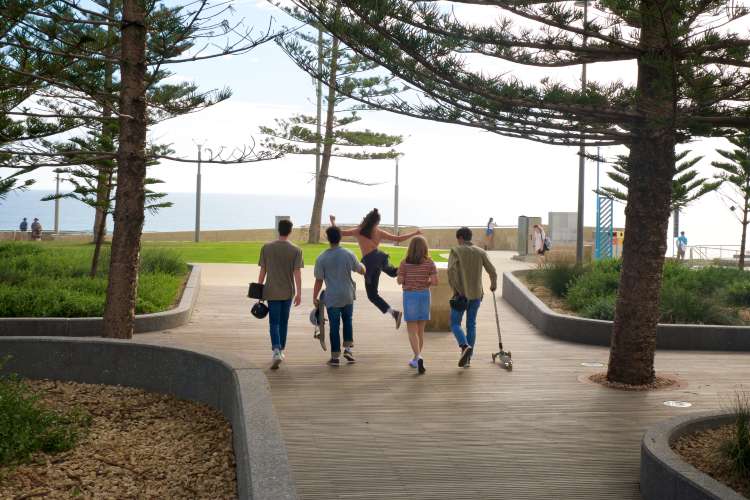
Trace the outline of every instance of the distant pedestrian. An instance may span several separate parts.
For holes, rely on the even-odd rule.
[[[429,256],[427,241],[420,235],[411,240],[407,252],[406,258],[401,263],[398,269],[397,281],[403,287],[403,310],[411,346],[414,355],[409,364],[412,368],[417,368],[420,375],[425,372],[424,362],[422,355],[425,327],[430,318],[430,308],[431,298],[429,288],[438,284],[437,268]]]
[[[547,250],[545,245],[546,235],[543,228],[538,224],[534,224],[531,237],[533,245],[534,253],[536,257],[538,267],[542,267],[545,261],[545,254]]]
[[[41,241],[42,235],[42,226],[38,218],[34,218],[34,219],[31,225],[31,236],[32,240],[37,241]]]
[[[344,357],[350,364],[356,361],[353,351],[353,303],[355,299],[355,285],[351,276],[352,271],[363,275],[366,269],[357,259],[354,253],[349,250],[340,247],[342,232],[337,226],[331,226],[325,230],[330,247],[316,259],[314,271],[315,281],[313,292],[313,302],[317,308],[319,304],[319,295],[324,283],[326,287],[325,293],[322,298],[328,315],[331,352],[331,357],[327,364],[334,366],[339,366],[341,353],[341,344],[340,329],[343,323],[343,337]]]
[[[301,304],[301,269],[304,265],[302,251],[299,247],[291,243],[288,239],[293,227],[292,221],[282,219],[278,224],[278,239],[263,246],[261,250],[259,262],[260,271],[257,283],[264,284],[263,297],[268,303],[269,311],[269,324],[271,343],[273,352],[271,369],[277,369],[285,357],[284,351],[287,339],[289,316],[293,298],[295,307]]]
[[[680,231],[680,235],[677,239],[677,260],[684,260],[686,251],[688,244],[688,240],[686,236],[684,231]]]
[[[19,230],[22,232],[24,232],[28,231],[28,225],[27,218],[24,217],[21,222],[19,226]]]
[[[496,224],[491,216],[485,230],[485,236],[486,240],[485,245],[485,250],[494,250],[494,239]]]
[[[356,228],[341,231],[342,236],[354,236],[357,240],[363,257],[361,261],[366,268],[365,285],[368,299],[384,314],[388,313],[392,316],[398,330],[400,326],[403,315],[401,311],[395,310],[379,295],[379,280],[381,271],[394,279],[397,275],[397,269],[388,262],[389,256],[378,248],[381,241],[401,242],[421,234],[420,230],[403,235],[394,235],[379,228],[381,217],[376,207],[367,214]],[[335,216],[330,215],[331,226],[336,226]]]
[[[448,273],[449,283],[453,293],[453,298],[451,302],[451,329],[461,350],[458,367],[469,367],[476,339],[476,318],[483,297],[482,268],[486,271],[490,278],[490,290],[495,291],[497,287],[497,272],[484,250],[472,244],[472,231],[467,227],[462,227],[456,232],[457,246],[451,249],[448,266]],[[466,312],[466,333],[461,326],[464,312]]]

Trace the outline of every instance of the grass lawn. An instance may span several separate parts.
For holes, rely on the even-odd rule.
[[[0,245],[0,317],[90,317],[103,315],[109,263],[109,248],[104,249],[97,276],[93,279],[88,276],[93,249],[93,245],[5,242]],[[177,252],[156,248],[148,248],[143,251],[139,279],[136,309],[137,314],[159,312],[171,308],[177,300],[187,273],[187,265]]]
[[[154,248],[165,249],[177,252],[186,262],[205,263],[241,263],[258,264],[260,250],[264,242],[202,242],[198,243],[190,242],[144,242],[144,249]],[[305,265],[312,265],[321,253],[328,248],[328,244],[301,244]],[[406,252],[406,247],[381,246],[380,248],[390,255],[390,260],[393,265],[398,265],[404,257]],[[446,251],[434,250],[430,252],[434,261],[439,262],[447,261],[439,255]],[[343,246],[355,252],[357,256],[361,258],[361,254],[356,244],[344,244]]]

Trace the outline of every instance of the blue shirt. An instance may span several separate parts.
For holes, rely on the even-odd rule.
[[[351,273],[365,268],[350,250],[340,247],[334,247],[328,249],[317,258],[314,269],[314,277],[324,281],[326,287],[324,299],[326,307],[343,307],[352,303],[355,299],[355,285],[351,277]]]
[[[683,235],[682,235],[677,238],[678,247],[683,248],[687,246],[688,242],[687,238]]]

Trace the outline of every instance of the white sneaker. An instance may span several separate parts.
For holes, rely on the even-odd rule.
[[[285,354],[286,353],[282,350],[280,351],[281,359],[284,360],[286,359]]]
[[[409,361],[409,366],[413,368],[417,368],[418,366],[418,360],[415,358],[413,358],[413,359]]]
[[[278,350],[274,350],[274,352],[272,358],[272,362],[271,369],[278,369],[279,366],[283,360],[283,356],[281,352]]]

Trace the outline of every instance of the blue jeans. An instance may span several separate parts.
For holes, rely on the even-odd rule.
[[[474,299],[468,301],[466,324],[467,334],[461,327],[464,311],[457,311],[451,307],[451,330],[460,346],[467,345],[474,347],[476,339],[476,319],[479,308],[481,304],[481,299]]]
[[[343,347],[353,347],[353,328],[352,324],[353,308],[353,303],[342,307],[326,307],[329,321],[331,353],[333,357],[338,357],[341,352],[341,340],[339,331],[341,323],[343,323]]]
[[[288,328],[288,323],[292,301],[291,299],[286,300],[268,300],[269,314],[270,336],[271,337],[272,349],[277,349],[282,350],[285,348]]]

